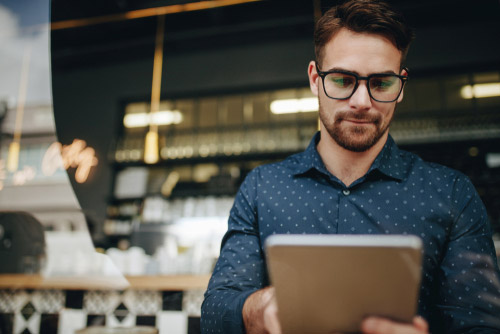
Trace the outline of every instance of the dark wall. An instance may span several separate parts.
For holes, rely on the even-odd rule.
[[[105,216],[106,202],[110,195],[112,171],[108,155],[121,122],[122,105],[123,101],[134,99],[148,100],[151,93],[151,84],[153,63],[151,59],[121,62],[103,67],[91,67],[53,72],[53,91],[54,109],[59,140],[64,143],[69,143],[75,138],[85,139],[90,147],[95,147],[99,165],[93,170],[86,184],[76,184],[71,176],[76,194],[83,209],[98,221],[102,221]],[[294,85],[307,85],[306,71],[308,62],[313,56],[310,41],[297,40],[214,50],[201,53],[177,55],[171,54],[166,50],[162,83],[162,94],[169,97],[242,91],[246,89],[261,89]]]
[[[89,179],[85,184],[74,184],[74,189],[83,209],[97,222],[102,222],[105,217],[106,203],[111,193],[112,177],[111,161],[108,156],[121,123],[122,102],[133,99],[148,100],[150,95],[153,63],[153,50],[150,58],[130,59],[125,55],[116,57],[110,63],[93,65],[87,63],[81,66],[58,66],[57,59],[53,58],[53,101],[59,140],[65,145],[77,137],[86,140],[88,145],[96,149],[99,166],[93,169]],[[307,64],[313,57],[312,38],[301,37],[232,45],[214,48],[199,49],[192,52],[177,52],[166,47],[163,66],[162,97],[196,96],[203,94],[214,94],[297,86],[307,86]],[[498,70],[500,66],[500,44],[497,39],[500,34],[500,23],[489,21],[483,22],[464,22],[441,26],[420,27],[416,32],[417,37],[408,56],[408,64],[414,75],[424,75],[434,72],[463,72],[484,69]]]

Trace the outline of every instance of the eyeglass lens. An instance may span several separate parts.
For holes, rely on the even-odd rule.
[[[401,90],[402,82],[400,78],[394,75],[377,75],[369,78],[368,88],[373,98],[379,101],[393,101],[397,98]],[[342,99],[349,98],[353,93],[356,86],[356,78],[355,76],[344,73],[333,72],[326,75],[324,79],[325,90],[328,96],[338,99]]]

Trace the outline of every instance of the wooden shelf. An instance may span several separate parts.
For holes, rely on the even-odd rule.
[[[129,286],[119,283],[120,279],[93,277],[85,277],[81,276],[75,277],[44,277],[40,275],[6,274],[0,275],[0,289],[52,289],[75,290],[123,290],[127,289],[142,290],[176,291],[189,290],[203,290],[207,287],[210,275],[170,275],[148,276],[126,276]]]
[[[161,158],[156,164],[146,164],[143,160],[129,161],[116,161],[112,162],[112,166],[116,169],[122,169],[128,167],[146,167],[150,168],[159,167],[170,167],[182,165],[191,165],[209,163],[236,163],[255,161],[272,161],[281,160],[296,153],[303,151],[303,147],[299,149],[291,150],[277,150],[257,152],[242,153],[238,155],[236,154],[229,155],[219,154],[212,156],[203,157],[197,156],[189,158],[179,158],[165,159]]]

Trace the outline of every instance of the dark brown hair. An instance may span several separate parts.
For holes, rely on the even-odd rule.
[[[402,53],[401,64],[404,60],[414,35],[411,29],[407,26],[403,16],[388,4],[382,1],[376,0],[350,0],[342,4],[334,7],[330,9],[317,21],[314,34],[315,52],[316,59],[321,66],[324,55],[324,47],[340,29],[345,28],[358,33],[371,33],[381,35],[389,39]]]

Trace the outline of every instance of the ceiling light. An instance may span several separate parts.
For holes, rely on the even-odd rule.
[[[270,109],[273,114],[284,114],[304,112],[311,112],[318,111],[319,106],[317,97],[313,97],[311,98],[292,99],[276,100],[271,102]]]
[[[461,96],[465,99],[480,98],[493,97],[500,96],[500,83],[486,83],[482,84],[469,85],[463,86],[460,92]]]
[[[177,124],[181,123],[183,118],[181,112],[177,110],[173,111],[161,111],[151,114],[152,124],[161,125]]]
[[[140,127],[144,127],[149,125],[149,118],[150,120],[149,114],[143,113],[129,113],[131,114],[126,114],[123,121],[125,127],[130,128]]]
[[[149,131],[146,135],[145,142],[144,161],[149,164],[152,164],[158,162],[159,158],[158,135],[158,133],[153,131]]]
[[[167,110],[165,111],[160,111],[153,113],[134,113],[126,114],[123,121],[125,127],[130,128],[145,127],[151,125],[155,125],[159,126],[163,125],[178,124],[182,122],[183,118],[182,113],[178,110],[171,111]]]

